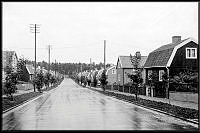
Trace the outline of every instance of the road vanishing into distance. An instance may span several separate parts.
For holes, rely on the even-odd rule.
[[[133,104],[116,99],[112,97],[106,96],[96,91],[81,87],[72,80],[66,77],[61,84],[57,88],[52,90],[49,92],[44,94],[38,98],[33,100],[3,114],[2,119],[2,130],[197,130],[198,126],[194,124],[183,121],[179,119],[147,109],[137,106]]]

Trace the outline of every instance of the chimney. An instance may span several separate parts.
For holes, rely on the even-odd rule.
[[[137,51],[136,54],[136,58],[137,58],[141,59],[141,55],[140,51]]]
[[[172,43],[176,43],[181,41],[181,36],[173,36],[172,39]]]

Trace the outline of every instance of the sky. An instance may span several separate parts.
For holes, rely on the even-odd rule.
[[[72,63],[90,63],[90,60],[95,63],[104,62],[104,40],[106,40],[106,64],[111,63],[116,65],[118,56],[123,55],[125,56],[134,55],[136,51],[140,51],[142,56],[146,56],[155,49],[172,41],[172,36],[179,36],[183,39],[191,37],[198,41],[198,2],[115,2],[3,2],[3,14],[2,18],[3,34],[3,50],[9,50],[16,51],[18,57],[22,57],[34,61],[35,57],[35,34],[30,32],[30,24],[39,24],[39,33],[36,34],[37,61],[44,61],[48,62],[48,45],[51,45],[50,54],[50,58],[51,62]]]

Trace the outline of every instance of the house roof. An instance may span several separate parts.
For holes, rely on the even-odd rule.
[[[32,65],[28,65],[27,63],[26,68],[29,74],[34,74],[34,67]]]
[[[121,68],[133,68],[133,66],[130,59],[130,56],[119,56],[118,59],[117,66],[119,62],[121,64]],[[147,59],[147,56],[141,56],[141,59],[139,63],[139,68],[142,68],[144,65]],[[135,58],[134,55],[133,58]]]
[[[158,48],[150,53],[149,53],[148,57],[144,66],[145,68],[152,67],[163,67],[170,66],[170,65],[177,50],[179,48],[191,41],[197,42],[191,38],[186,38],[188,39],[185,39],[175,43],[171,43],[166,45],[164,45]]]
[[[17,55],[15,51],[3,51],[3,57],[12,56],[12,55],[16,55],[17,58]]]
[[[15,51],[3,51],[3,67],[5,67],[9,60],[8,59],[14,55],[16,56],[16,58],[18,58],[17,55]],[[11,58],[11,59],[13,59]],[[12,61],[12,60],[11,61]]]

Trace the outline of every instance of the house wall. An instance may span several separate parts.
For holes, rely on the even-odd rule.
[[[17,71],[17,64],[18,60],[17,62],[17,57],[15,53],[13,56],[12,54],[12,67],[15,72]]]
[[[121,69],[123,68],[118,68],[117,71],[116,79],[120,85],[123,85],[129,82],[131,82],[131,81],[130,77],[129,79],[127,73],[132,74],[133,73],[133,69],[131,68],[125,68]],[[145,75],[146,73],[144,69],[143,68],[142,73],[143,83],[145,83]],[[120,82],[119,79],[119,74],[120,76]]]
[[[127,73],[132,74],[133,73],[133,69],[131,68],[127,69],[129,68],[125,68],[124,71],[124,75],[123,73],[124,79],[124,84],[129,83],[127,82],[131,82],[131,81],[130,77],[129,79]]]
[[[123,69],[121,68],[117,68],[117,78],[116,76],[117,80],[117,83],[121,85],[123,85]]]
[[[155,85],[156,88],[152,90],[149,91],[151,91],[151,95],[154,97],[165,97],[166,96],[166,92],[164,87],[163,89],[161,85],[160,87],[159,84],[156,86]],[[145,72],[144,72],[146,76],[145,77],[145,82],[147,83],[149,75],[151,74],[148,72],[152,70],[153,74],[154,72],[157,73],[158,77],[157,76],[157,81],[159,81],[159,70],[164,70],[166,72],[167,71],[166,68],[162,67],[158,67],[154,68],[145,68]],[[146,91],[148,92],[149,85],[146,86]],[[160,81],[159,83],[161,83]]]
[[[22,80],[26,82],[28,82],[30,80],[30,76],[25,66],[23,69],[23,73]]]
[[[146,70],[144,69],[142,69],[141,73],[143,81],[143,84],[147,83],[146,82],[146,77],[145,79],[146,74]]]
[[[109,69],[107,72],[107,74],[108,80],[107,78],[108,84],[109,85],[111,85],[117,81],[116,79],[117,77],[117,73],[115,68],[111,68],[113,69]],[[113,70],[115,70],[115,74],[112,73]]]
[[[194,70],[196,70],[197,72],[198,68],[198,63],[197,59],[186,59],[186,47],[194,48],[198,48],[198,45],[197,44],[193,42],[189,42],[189,43],[185,45],[178,49],[171,64],[170,69],[170,76],[171,74],[175,74],[179,72],[180,72],[181,69],[188,68]]]

